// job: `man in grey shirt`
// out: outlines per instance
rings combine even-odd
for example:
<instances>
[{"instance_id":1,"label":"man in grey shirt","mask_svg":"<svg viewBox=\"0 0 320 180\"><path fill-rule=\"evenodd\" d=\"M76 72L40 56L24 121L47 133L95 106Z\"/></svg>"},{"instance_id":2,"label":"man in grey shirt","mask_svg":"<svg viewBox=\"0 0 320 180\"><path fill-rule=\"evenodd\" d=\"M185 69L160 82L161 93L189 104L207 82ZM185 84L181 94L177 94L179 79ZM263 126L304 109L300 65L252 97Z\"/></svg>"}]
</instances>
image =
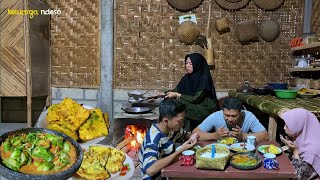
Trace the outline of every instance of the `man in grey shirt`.
<instances>
[{"instance_id":1,"label":"man in grey shirt","mask_svg":"<svg viewBox=\"0 0 320 180\"><path fill-rule=\"evenodd\" d=\"M231 97L224 100L223 105L223 110L215 112L207 117L198 127L193 130L193 133L198 133L200 136L199 140L215 140L219 139L223 137L231 136L236 138L239 140L245 140L247 136L251 135L256 137L257 141L268 140L268 134L265 128L259 121L254 114L248 111L242 110L241 111L242 105L241 101L235 98ZM215 132L210 132L213 130Z\"/></svg>"}]
</instances>

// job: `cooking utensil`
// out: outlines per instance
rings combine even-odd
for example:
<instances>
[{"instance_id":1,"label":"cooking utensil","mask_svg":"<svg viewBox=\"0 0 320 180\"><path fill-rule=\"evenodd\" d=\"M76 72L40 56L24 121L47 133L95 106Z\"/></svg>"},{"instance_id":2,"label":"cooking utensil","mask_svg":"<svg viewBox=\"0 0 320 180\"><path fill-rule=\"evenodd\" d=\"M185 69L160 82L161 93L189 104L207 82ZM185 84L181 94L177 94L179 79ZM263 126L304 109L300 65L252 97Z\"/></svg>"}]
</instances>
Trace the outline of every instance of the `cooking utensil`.
<instances>
[{"instance_id":1,"label":"cooking utensil","mask_svg":"<svg viewBox=\"0 0 320 180\"><path fill-rule=\"evenodd\" d=\"M255 94L262 95L266 95L271 93L271 90L268 88L254 88L253 91Z\"/></svg>"},{"instance_id":2,"label":"cooking utensil","mask_svg":"<svg viewBox=\"0 0 320 180\"><path fill-rule=\"evenodd\" d=\"M155 107L129 107L125 108L120 108L127 113L132 114L141 114L148 113L155 109Z\"/></svg>"},{"instance_id":3,"label":"cooking utensil","mask_svg":"<svg viewBox=\"0 0 320 180\"><path fill-rule=\"evenodd\" d=\"M139 98L143 98L144 95L150 91L147 91L143 93L139 91L130 91L132 92L128 92L128 96L133 98L137 101L141 99Z\"/></svg>"},{"instance_id":4,"label":"cooking utensil","mask_svg":"<svg viewBox=\"0 0 320 180\"><path fill-rule=\"evenodd\" d=\"M246 150L247 150L246 143L244 141L244 144L243 149Z\"/></svg>"},{"instance_id":5,"label":"cooking utensil","mask_svg":"<svg viewBox=\"0 0 320 180\"><path fill-rule=\"evenodd\" d=\"M32 175L34 174L26 174L14 171L10 169L4 165L0 157L0 172L1 176L3 176L8 179L14 179L18 180L25 179L49 180L66 179L67 179L75 174L79 168L82 162L83 156L83 154L81 146L74 140L68 136L59 132L52 130L41 128L24 128L26 129L21 129L14 131L12 131L2 135L0 138L0 144L2 144L10 135L19 134L23 134L39 132L50 134L52 134L63 137L65 140L69 141L74 148L75 148L76 154L76 162L68 169L64 171L50 174Z\"/></svg>"},{"instance_id":6,"label":"cooking utensil","mask_svg":"<svg viewBox=\"0 0 320 180\"><path fill-rule=\"evenodd\" d=\"M155 95L157 96L153 96L142 98L136 101L138 102L135 103L140 103L146 100L153 99L163 98L166 96L164 95Z\"/></svg>"}]
</instances>

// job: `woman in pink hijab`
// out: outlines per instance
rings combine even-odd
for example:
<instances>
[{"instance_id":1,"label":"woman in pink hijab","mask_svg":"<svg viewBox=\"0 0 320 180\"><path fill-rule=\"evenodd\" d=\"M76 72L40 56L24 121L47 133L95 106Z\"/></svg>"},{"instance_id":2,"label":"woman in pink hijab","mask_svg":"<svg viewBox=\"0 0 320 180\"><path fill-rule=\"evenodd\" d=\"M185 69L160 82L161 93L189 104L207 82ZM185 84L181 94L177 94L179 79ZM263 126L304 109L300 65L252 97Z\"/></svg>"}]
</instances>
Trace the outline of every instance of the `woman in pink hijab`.
<instances>
[{"instance_id":1,"label":"woman in pink hijab","mask_svg":"<svg viewBox=\"0 0 320 180\"><path fill-rule=\"evenodd\" d=\"M320 170L320 124L316 116L312 113L304 109L300 108L296 108L288 111L282 114L281 117L285 122L284 130L289 137L284 137L280 135L281 141L285 143L293 152L292 163L296 170L298 179L308 179L319 178Z\"/></svg>"}]
</instances>

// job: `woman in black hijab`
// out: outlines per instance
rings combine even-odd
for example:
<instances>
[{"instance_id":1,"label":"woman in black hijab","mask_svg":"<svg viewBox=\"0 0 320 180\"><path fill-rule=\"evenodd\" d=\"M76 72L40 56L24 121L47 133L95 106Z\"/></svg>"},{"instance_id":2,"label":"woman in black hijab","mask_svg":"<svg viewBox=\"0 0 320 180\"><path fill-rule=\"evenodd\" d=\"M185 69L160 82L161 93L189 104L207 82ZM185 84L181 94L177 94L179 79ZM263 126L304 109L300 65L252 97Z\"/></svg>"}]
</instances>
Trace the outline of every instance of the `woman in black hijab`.
<instances>
[{"instance_id":1,"label":"woman in black hijab","mask_svg":"<svg viewBox=\"0 0 320 180\"><path fill-rule=\"evenodd\" d=\"M206 59L202 55L198 53L188 54L185 58L185 66L187 73L181 80L174 90L166 92L166 98L176 98L177 101L182 103L186 105L186 129L192 130L198 126L205 118L214 112L218 110L218 103L214 86L213 82ZM188 124L190 125L188 128Z\"/></svg>"}]
</instances>

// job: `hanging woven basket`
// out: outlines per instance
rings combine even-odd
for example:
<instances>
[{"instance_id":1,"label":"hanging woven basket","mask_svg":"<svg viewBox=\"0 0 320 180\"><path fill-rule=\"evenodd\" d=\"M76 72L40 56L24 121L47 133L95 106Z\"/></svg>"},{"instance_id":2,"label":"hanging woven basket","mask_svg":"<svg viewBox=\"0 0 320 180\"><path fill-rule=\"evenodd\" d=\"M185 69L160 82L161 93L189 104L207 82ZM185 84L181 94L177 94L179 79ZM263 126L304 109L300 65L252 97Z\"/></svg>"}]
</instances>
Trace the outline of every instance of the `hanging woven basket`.
<instances>
[{"instance_id":1,"label":"hanging woven basket","mask_svg":"<svg viewBox=\"0 0 320 180\"><path fill-rule=\"evenodd\" d=\"M280 32L280 26L278 22L273 20L269 20L265 21L259 25L259 36L264 40L268 42L274 41L279 36Z\"/></svg>"},{"instance_id":2,"label":"hanging woven basket","mask_svg":"<svg viewBox=\"0 0 320 180\"><path fill-rule=\"evenodd\" d=\"M216 30L220 32L223 31L227 31L225 30L229 29L230 25L230 22L228 18L227 17L224 17L220 18L216 20L214 26Z\"/></svg>"},{"instance_id":3,"label":"hanging woven basket","mask_svg":"<svg viewBox=\"0 0 320 180\"><path fill-rule=\"evenodd\" d=\"M181 23L179 27L178 28L178 37L181 42L187 45L193 44L199 37L200 35L200 30L197 25L197 24L192 21L186 21L182 23Z\"/></svg>"},{"instance_id":4,"label":"hanging woven basket","mask_svg":"<svg viewBox=\"0 0 320 180\"><path fill-rule=\"evenodd\" d=\"M179 11L186 12L194 9L198 7L203 1L204 0L167 0L168 4L173 8Z\"/></svg>"}]
</instances>

